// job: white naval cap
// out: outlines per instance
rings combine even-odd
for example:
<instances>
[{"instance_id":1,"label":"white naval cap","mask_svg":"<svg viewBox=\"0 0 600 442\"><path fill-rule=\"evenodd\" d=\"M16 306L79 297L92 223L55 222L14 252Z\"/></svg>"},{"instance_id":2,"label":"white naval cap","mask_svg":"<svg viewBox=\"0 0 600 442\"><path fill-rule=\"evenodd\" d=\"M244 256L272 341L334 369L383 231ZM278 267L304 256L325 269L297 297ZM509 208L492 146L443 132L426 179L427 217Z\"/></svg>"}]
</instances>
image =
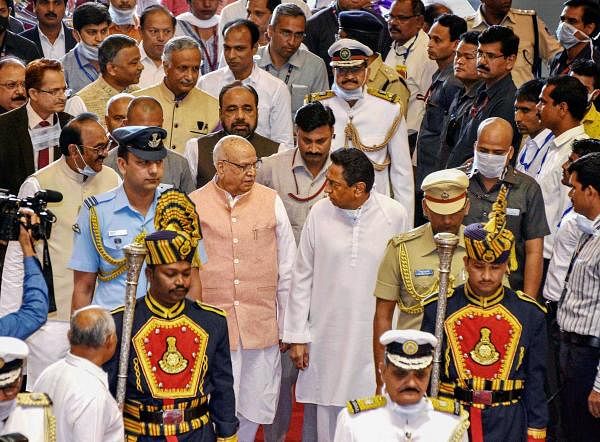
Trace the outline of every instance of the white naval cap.
<instances>
[{"instance_id":1,"label":"white naval cap","mask_svg":"<svg viewBox=\"0 0 600 442\"><path fill-rule=\"evenodd\" d=\"M408 329L410 330L389 330L383 333L379 340L381 344L386 346L386 358L395 366L408 370L417 370L427 367L432 363L433 357L433 349L437 345L438 341L436 337L430 333L417 330Z\"/></svg>"},{"instance_id":2,"label":"white naval cap","mask_svg":"<svg viewBox=\"0 0 600 442\"><path fill-rule=\"evenodd\" d=\"M19 339L11 337L0 337L0 388L8 386L14 383L20 375L22 366L25 359L27 358L29 351L27 344L23 341Z\"/></svg>"},{"instance_id":3,"label":"white naval cap","mask_svg":"<svg viewBox=\"0 0 600 442\"><path fill-rule=\"evenodd\" d=\"M365 62L373 53L371 49L365 45L355 40L346 38L342 38L333 43L328 50L328 54L331 58L330 66L335 67L352 67L359 66Z\"/></svg>"}]
</instances>

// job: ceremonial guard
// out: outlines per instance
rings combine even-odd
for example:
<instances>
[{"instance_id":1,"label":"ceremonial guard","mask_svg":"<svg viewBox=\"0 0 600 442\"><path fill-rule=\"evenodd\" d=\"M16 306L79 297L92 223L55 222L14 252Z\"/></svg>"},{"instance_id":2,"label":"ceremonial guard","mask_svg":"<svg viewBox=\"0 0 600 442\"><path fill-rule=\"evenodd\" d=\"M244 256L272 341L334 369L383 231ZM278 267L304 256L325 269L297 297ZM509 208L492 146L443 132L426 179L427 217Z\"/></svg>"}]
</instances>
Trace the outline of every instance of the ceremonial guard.
<instances>
[{"instance_id":1,"label":"ceremonial guard","mask_svg":"<svg viewBox=\"0 0 600 442\"><path fill-rule=\"evenodd\" d=\"M29 353L28 346L22 340L10 337L0 337L0 435L24 436L25 439L14 438L14 440L27 440L31 442L57 442L56 435L56 420L52 412L52 403L49 397L43 393L18 393L21 389L24 363Z\"/></svg>"},{"instance_id":2,"label":"ceremonial guard","mask_svg":"<svg viewBox=\"0 0 600 442\"><path fill-rule=\"evenodd\" d=\"M319 101L332 109L336 120L334 128L336 135L332 143L332 151L342 148L357 148L365 153L371 161L376 171L375 177L376 191L389 196L393 193L393 198L403 204L408 213L409 220L413 220L414 192L412 165L409 152L406 123L399 96L376 90L369 89L365 86L368 80L367 59L374 53L367 46L354 40L342 38L329 47L329 53L332 58L331 65L334 69L334 82L331 90L308 95L307 102Z\"/></svg>"},{"instance_id":3,"label":"ceremonial guard","mask_svg":"<svg viewBox=\"0 0 600 442\"><path fill-rule=\"evenodd\" d=\"M163 141L167 135L166 131L158 127L130 126L117 129L112 134L118 143L117 164L123 175L123 183L110 191L85 199L77 220L73 226L74 234L73 253L68 267L74 270L74 287L72 307L75 310L91 303L110 309L116 308L123 303L122 296L126 286L126 268L123 247L154 231L154 218L156 203L161 194L171 185L159 184L163 174L163 160L167 153ZM138 298L146 293L146 278L142 273L138 286Z\"/></svg>"},{"instance_id":4,"label":"ceremonial guard","mask_svg":"<svg viewBox=\"0 0 600 442\"><path fill-rule=\"evenodd\" d=\"M433 351L438 342L434 335L416 330L388 330L379 338L379 342L385 346L385 360L381 362L379 368L385 381L385 390L383 394L367 398L349 401L347 407L339 413L335 437L335 442L380 442L440 441L467 442L468 414L458 402L446 399L430 398L425 396L432 369Z\"/></svg>"},{"instance_id":5,"label":"ceremonial guard","mask_svg":"<svg viewBox=\"0 0 600 442\"><path fill-rule=\"evenodd\" d=\"M124 404L124 422L127 442L172 441L187 442L237 441L238 423L235 413L233 379L225 314L222 310L188 299L192 267L200 265L197 249L201 237L199 221L193 204L185 194L175 190L169 190L159 199L154 226L156 231L145 238L147 251L145 272L149 283L148 293L135 304ZM109 375L109 386L114 394L120 355L119 350L104 367ZM123 331L124 306L113 311L120 346Z\"/></svg>"},{"instance_id":6,"label":"ceremonial guard","mask_svg":"<svg viewBox=\"0 0 600 442\"><path fill-rule=\"evenodd\" d=\"M449 169L430 173L423 181L421 188L425 194L421 204L429 223L393 237L388 243L384 257L379 268L374 294L376 298L376 310L374 320L374 340L375 368L383 360L384 350L378 339L383 332L392 328L403 329L420 328L423 311L421 301L438 291L439 260L433 236L441 232L447 232L459 235L459 243L452 260L451 280L455 286L464 284L466 277L463 264L465 253L462 221L469 208L469 202L467 196L468 178L465 173L456 169ZM396 328L392 326L392 319L397 305L399 312ZM378 385L382 385L379 378Z\"/></svg>"},{"instance_id":7,"label":"ceremonial guard","mask_svg":"<svg viewBox=\"0 0 600 442\"><path fill-rule=\"evenodd\" d=\"M470 412L470 438L471 442L494 441L545 441L548 416L544 386L547 341L545 323L545 309L529 296L519 291L515 292L504 286L502 281L505 273L516 268L513 234L506 227L506 200L507 188L503 186L494 205L488 222L471 224L464 229L464 240L466 248L465 267L469 277L465 285L448 292L442 340L439 394L459 400ZM425 307L422 330L433 333L436 327L437 295L423 302Z\"/></svg>"}]
</instances>

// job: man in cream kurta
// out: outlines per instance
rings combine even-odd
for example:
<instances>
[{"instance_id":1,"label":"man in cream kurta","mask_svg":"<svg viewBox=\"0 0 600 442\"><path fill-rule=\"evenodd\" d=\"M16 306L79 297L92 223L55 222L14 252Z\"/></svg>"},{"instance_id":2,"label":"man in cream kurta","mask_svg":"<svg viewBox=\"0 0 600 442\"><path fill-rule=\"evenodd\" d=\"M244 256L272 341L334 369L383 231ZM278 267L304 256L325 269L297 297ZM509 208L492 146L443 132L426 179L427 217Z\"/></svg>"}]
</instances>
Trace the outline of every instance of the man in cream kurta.
<instances>
[{"instance_id":1,"label":"man in cream kurta","mask_svg":"<svg viewBox=\"0 0 600 442\"><path fill-rule=\"evenodd\" d=\"M56 311L50 312L46 324L28 339L30 354L27 365L27 377L29 390L43 369L64 356L68 350L67 332L71 310L71 296L73 292L73 272L67 266L73 247L73 229L80 206L87 197L105 192L117 186L121 180L113 169L101 165L108 151L108 139L102 126L90 116L83 115L73 119L63 130L71 131L71 137L61 136L60 148L64 156L29 177L20 188L19 197L30 197L43 188L62 192L63 198L61 202L48 204L48 208L56 215L57 221L53 226L48 244L52 267ZM18 310L22 302L23 286L23 266L22 253L18 242L11 242L8 247L2 279L2 296L0 300L0 316ZM42 263L42 248L41 243L38 247L38 255ZM79 134L79 139L73 139L73 130ZM107 147L97 152L90 149ZM80 150L81 156L75 151Z\"/></svg>"},{"instance_id":2,"label":"man in cream kurta","mask_svg":"<svg viewBox=\"0 0 600 442\"><path fill-rule=\"evenodd\" d=\"M331 155L332 164L327 172L326 194L330 197L316 203L309 213L300 240L289 301L286 308L283 341L291 344L291 356L297 367L301 369L296 386L296 399L300 402L317 404L317 428L319 441L332 441L338 412L348 400L373 394L375 387L373 360L370 350L372 343L372 321L376 305L370 294L374 289L378 266L389 238L408 229L409 224L406 211L400 203L371 190L374 180L373 166L365 154L356 149L341 149ZM356 182L345 181L344 170L350 163L361 170Z\"/></svg>"}]
</instances>

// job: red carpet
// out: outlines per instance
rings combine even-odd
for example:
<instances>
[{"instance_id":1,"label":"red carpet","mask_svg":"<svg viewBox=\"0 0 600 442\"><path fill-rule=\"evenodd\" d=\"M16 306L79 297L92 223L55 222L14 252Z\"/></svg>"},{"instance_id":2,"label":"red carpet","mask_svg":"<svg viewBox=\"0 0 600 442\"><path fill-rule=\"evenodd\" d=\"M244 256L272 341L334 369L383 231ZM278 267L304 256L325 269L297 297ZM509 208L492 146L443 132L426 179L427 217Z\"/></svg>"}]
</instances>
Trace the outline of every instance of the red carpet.
<instances>
[{"instance_id":1,"label":"red carpet","mask_svg":"<svg viewBox=\"0 0 600 442\"><path fill-rule=\"evenodd\" d=\"M286 436L286 442L301 442L302 431L303 411L303 405L294 401L293 410L289 430ZM262 427L260 427L257 433L256 442L264 442Z\"/></svg>"}]
</instances>

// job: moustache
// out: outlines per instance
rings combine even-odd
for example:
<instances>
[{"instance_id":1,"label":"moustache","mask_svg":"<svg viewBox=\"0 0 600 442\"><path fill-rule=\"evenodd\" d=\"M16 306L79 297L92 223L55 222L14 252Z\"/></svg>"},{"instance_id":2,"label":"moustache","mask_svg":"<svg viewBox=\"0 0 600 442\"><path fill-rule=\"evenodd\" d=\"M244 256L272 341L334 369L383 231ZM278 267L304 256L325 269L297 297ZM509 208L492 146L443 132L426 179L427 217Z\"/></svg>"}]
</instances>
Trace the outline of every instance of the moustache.
<instances>
[{"instance_id":1,"label":"moustache","mask_svg":"<svg viewBox=\"0 0 600 442\"><path fill-rule=\"evenodd\" d=\"M57 15L55 13L49 12L50 13L46 13L45 16L47 18L57 18Z\"/></svg>"},{"instance_id":2,"label":"moustache","mask_svg":"<svg viewBox=\"0 0 600 442\"><path fill-rule=\"evenodd\" d=\"M321 157L323 154L319 152L306 152L305 155L310 157L311 156L317 157Z\"/></svg>"},{"instance_id":3,"label":"moustache","mask_svg":"<svg viewBox=\"0 0 600 442\"><path fill-rule=\"evenodd\" d=\"M26 97L22 95L19 95L17 96L13 98L12 97L12 101L25 101L26 99Z\"/></svg>"},{"instance_id":4,"label":"moustache","mask_svg":"<svg viewBox=\"0 0 600 442\"><path fill-rule=\"evenodd\" d=\"M247 126L249 125L246 121L242 120L236 120L231 124L234 125L242 125Z\"/></svg>"},{"instance_id":5,"label":"moustache","mask_svg":"<svg viewBox=\"0 0 600 442\"><path fill-rule=\"evenodd\" d=\"M398 27L394 26L388 26L389 31L401 32L401 31Z\"/></svg>"},{"instance_id":6,"label":"moustache","mask_svg":"<svg viewBox=\"0 0 600 442\"><path fill-rule=\"evenodd\" d=\"M421 391L417 389L412 387L407 387L409 388L405 388L399 391L402 393L403 392L413 392L418 393Z\"/></svg>"},{"instance_id":7,"label":"moustache","mask_svg":"<svg viewBox=\"0 0 600 442\"><path fill-rule=\"evenodd\" d=\"M478 64L477 67L478 70L480 70L488 72L490 71L489 67L486 66L481 64Z\"/></svg>"}]
</instances>

